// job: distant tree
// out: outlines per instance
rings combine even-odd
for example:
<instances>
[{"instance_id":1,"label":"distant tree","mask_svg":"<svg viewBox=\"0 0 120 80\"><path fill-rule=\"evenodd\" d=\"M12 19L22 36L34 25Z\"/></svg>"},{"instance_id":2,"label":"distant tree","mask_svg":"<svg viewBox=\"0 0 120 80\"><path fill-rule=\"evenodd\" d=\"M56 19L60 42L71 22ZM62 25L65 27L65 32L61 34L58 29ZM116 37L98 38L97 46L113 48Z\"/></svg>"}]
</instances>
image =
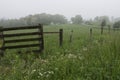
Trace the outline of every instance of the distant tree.
<instances>
[{"instance_id":1,"label":"distant tree","mask_svg":"<svg viewBox=\"0 0 120 80\"><path fill-rule=\"evenodd\" d=\"M114 22L116 22L120 21L120 17L118 17L114 19L113 18Z\"/></svg>"},{"instance_id":2,"label":"distant tree","mask_svg":"<svg viewBox=\"0 0 120 80\"><path fill-rule=\"evenodd\" d=\"M71 18L72 23L75 24L81 24L83 21L83 19L81 15L76 15L76 16Z\"/></svg>"},{"instance_id":3,"label":"distant tree","mask_svg":"<svg viewBox=\"0 0 120 80\"><path fill-rule=\"evenodd\" d=\"M97 15L94 19L95 22L98 22L99 21L99 17Z\"/></svg>"},{"instance_id":4,"label":"distant tree","mask_svg":"<svg viewBox=\"0 0 120 80\"><path fill-rule=\"evenodd\" d=\"M94 18L94 22L98 23L96 24L101 24L105 19L106 23L109 23L110 21L108 16L97 16Z\"/></svg>"},{"instance_id":5,"label":"distant tree","mask_svg":"<svg viewBox=\"0 0 120 80\"><path fill-rule=\"evenodd\" d=\"M30 24L34 25L32 24L39 24L40 23L41 24L48 25L52 23L57 24L63 24L67 23L67 19L62 15L58 14L54 15L43 13L42 14L38 14L30 16L25 17L25 19L28 25Z\"/></svg>"},{"instance_id":6,"label":"distant tree","mask_svg":"<svg viewBox=\"0 0 120 80\"><path fill-rule=\"evenodd\" d=\"M66 18L65 17L65 16L58 14L54 15L43 13L39 14L31 15L29 15L25 17L18 19L7 19L9 20L1 19L0 22L0 26L8 27L17 26L21 26L34 25L43 24L44 25L48 25L52 23L57 24L66 24L68 22Z\"/></svg>"},{"instance_id":7,"label":"distant tree","mask_svg":"<svg viewBox=\"0 0 120 80\"><path fill-rule=\"evenodd\" d=\"M44 13L36 15L36 19L37 23L40 23L45 25L49 25L52 21L51 22L51 17L50 16L52 15L49 14Z\"/></svg>"},{"instance_id":8,"label":"distant tree","mask_svg":"<svg viewBox=\"0 0 120 80\"><path fill-rule=\"evenodd\" d=\"M101 27L107 26L106 25L106 20L104 18L101 23Z\"/></svg>"},{"instance_id":9,"label":"distant tree","mask_svg":"<svg viewBox=\"0 0 120 80\"><path fill-rule=\"evenodd\" d=\"M88 25L92 25L93 23L92 19L84 21L84 23Z\"/></svg>"},{"instance_id":10,"label":"distant tree","mask_svg":"<svg viewBox=\"0 0 120 80\"><path fill-rule=\"evenodd\" d=\"M57 24L66 24L68 22L66 18L65 17L65 16L58 14L54 15L53 14L51 18L52 22L52 23Z\"/></svg>"},{"instance_id":11,"label":"distant tree","mask_svg":"<svg viewBox=\"0 0 120 80\"><path fill-rule=\"evenodd\" d=\"M1 19L0 22L0 26L3 26L5 24L5 20L3 19Z\"/></svg>"},{"instance_id":12,"label":"distant tree","mask_svg":"<svg viewBox=\"0 0 120 80\"><path fill-rule=\"evenodd\" d=\"M28 16L27 16L24 18L26 22L27 25L32 25L32 17L34 16L30 15Z\"/></svg>"},{"instance_id":13,"label":"distant tree","mask_svg":"<svg viewBox=\"0 0 120 80\"><path fill-rule=\"evenodd\" d=\"M103 29L105 25L106 27L106 20L104 18L101 23L101 34L103 34Z\"/></svg>"},{"instance_id":14,"label":"distant tree","mask_svg":"<svg viewBox=\"0 0 120 80\"><path fill-rule=\"evenodd\" d=\"M120 28L120 21L118 21L113 24L113 28Z\"/></svg>"}]
</instances>

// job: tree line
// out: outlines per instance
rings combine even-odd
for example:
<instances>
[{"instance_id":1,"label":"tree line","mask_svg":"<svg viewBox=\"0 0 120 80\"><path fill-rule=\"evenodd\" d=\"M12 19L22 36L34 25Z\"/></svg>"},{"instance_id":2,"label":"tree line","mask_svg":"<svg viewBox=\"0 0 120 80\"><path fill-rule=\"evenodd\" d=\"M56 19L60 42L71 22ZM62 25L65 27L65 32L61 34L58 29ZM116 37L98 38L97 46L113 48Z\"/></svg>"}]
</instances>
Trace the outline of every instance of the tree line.
<instances>
[{"instance_id":1,"label":"tree line","mask_svg":"<svg viewBox=\"0 0 120 80\"><path fill-rule=\"evenodd\" d=\"M1 19L0 22L0 26L24 26L33 25L40 24L40 23L45 25L54 24L66 24L67 23L67 19L62 15L58 14L53 15L44 13L41 14L29 15L28 16L17 19L7 19L9 20Z\"/></svg>"},{"instance_id":2,"label":"tree line","mask_svg":"<svg viewBox=\"0 0 120 80\"><path fill-rule=\"evenodd\" d=\"M81 15L77 15L73 17L72 16L70 20L69 20L63 15L59 14L51 15L53 14L40 13L42 14L28 15L28 16L17 19L0 19L0 26L8 27L15 26L23 26L34 25L41 24L45 25L56 24L54 25L61 24L84 24L91 25L95 24L93 25L97 24L95 25L99 25L103 22L101 21L104 21L109 24L110 24L112 23L109 18L108 16L96 16L94 19L84 20L82 16ZM119 21L117 24L118 26Z\"/></svg>"}]
</instances>

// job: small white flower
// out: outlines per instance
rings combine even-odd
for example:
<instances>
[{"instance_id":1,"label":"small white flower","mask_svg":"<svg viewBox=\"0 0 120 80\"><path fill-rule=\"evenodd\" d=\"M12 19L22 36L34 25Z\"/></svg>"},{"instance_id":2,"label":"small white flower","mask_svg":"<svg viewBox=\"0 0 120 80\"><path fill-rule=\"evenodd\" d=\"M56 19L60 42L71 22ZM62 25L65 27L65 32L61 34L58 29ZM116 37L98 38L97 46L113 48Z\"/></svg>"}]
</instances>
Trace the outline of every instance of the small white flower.
<instances>
[{"instance_id":1,"label":"small white flower","mask_svg":"<svg viewBox=\"0 0 120 80\"><path fill-rule=\"evenodd\" d=\"M83 51L87 51L88 50L86 46L85 48L84 46Z\"/></svg>"},{"instance_id":2,"label":"small white flower","mask_svg":"<svg viewBox=\"0 0 120 80\"><path fill-rule=\"evenodd\" d=\"M33 72L37 71L35 70L34 68Z\"/></svg>"},{"instance_id":3,"label":"small white flower","mask_svg":"<svg viewBox=\"0 0 120 80\"><path fill-rule=\"evenodd\" d=\"M69 54L68 57L69 58L77 58L77 56L73 54Z\"/></svg>"},{"instance_id":4,"label":"small white flower","mask_svg":"<svg viewBox=\"0 0 120 80\"><path fill-rule=\"evenodd\" d=\"M82 60L84 58L81 56L79 56L78 59Z\"/></svg>"},{"instance_id":5,"label":"small white flower","mask_svg":"<svg viewBox=\"0 0 120 80\"><path fill-rule=\"evenodd\" d=\"M49 74L54 74L54 72L52 71L48 71Z\"/></svg>"},{"instance_id":6,"label":"small white flower","mask_svg":"<svg viewBox=\"0 0 120 80\"><path fill-rule=\"evenodd\" d=\"M39 75L42 76L43 76L43 74L39 72Z\"/></svg>"},{"instance_id":7,"label":"small white flower","mask_svg":"<svg viewBox=\"0 0 120 80\"><path fill-rule=\"evenodd\" d=\"M58 68L55 68L55 70L58 70Z\"/></svg>"},{"instance_id":8,"label":"small white flower","mask_svg":"<svg viewBox=\"0 0 120 80\"><path fill-rule=\"evenodd\" d=\"M33 69L31 73L32 75L35 71L36 72L35 68L34 71Z\"/></svg>"},{"instance_id":9,"label":"small white flower","mask_svg":"<svg viewBox=\"0 0 120 80\"><path fill-rule=\"evenodd\" d=\"M48 73L46 76L47 77L49 77Z\"/></svg>"}]
</instances>

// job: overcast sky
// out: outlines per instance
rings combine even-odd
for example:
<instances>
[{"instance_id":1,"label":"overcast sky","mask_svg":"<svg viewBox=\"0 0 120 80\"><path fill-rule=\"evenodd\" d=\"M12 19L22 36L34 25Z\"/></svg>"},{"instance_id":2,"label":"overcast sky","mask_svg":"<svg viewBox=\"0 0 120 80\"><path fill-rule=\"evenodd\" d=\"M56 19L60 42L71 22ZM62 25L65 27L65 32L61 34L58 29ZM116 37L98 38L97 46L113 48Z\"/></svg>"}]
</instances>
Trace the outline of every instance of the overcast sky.
<instances>
[{"instance_id":1,"label":"overcast sky","mask_svg":"<svg viewBox=\"0 0 120 80\"><path fill-rule=\"evenodd\" d=\"M67 17L68 18L72 17L78 14L82 15L82 17L84 17L86 19L94 18L96 16L108 15L109 16L120 17L120 0L0 0L0 18L17 18L26 16L30 14L48 13L51 14L61 14Z\"/></svg>"}]
</instances>

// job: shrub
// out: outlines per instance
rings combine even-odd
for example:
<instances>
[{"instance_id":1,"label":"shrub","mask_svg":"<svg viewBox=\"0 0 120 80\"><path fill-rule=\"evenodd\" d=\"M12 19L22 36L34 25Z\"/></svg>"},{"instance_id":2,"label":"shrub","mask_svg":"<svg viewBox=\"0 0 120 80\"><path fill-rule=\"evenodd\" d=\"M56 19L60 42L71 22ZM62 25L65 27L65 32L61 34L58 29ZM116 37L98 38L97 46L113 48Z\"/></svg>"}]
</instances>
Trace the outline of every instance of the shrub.
<instances>
[{"instance_id":1,"label":"shrub","mask_svg":"<svg viewBox=\"0 0 120 80\"><path fill-rule=\"evenodd\" d=\"M120 28L120 21L118 21L113 24L113 28Z\"/></svg>"}]
</instances>

